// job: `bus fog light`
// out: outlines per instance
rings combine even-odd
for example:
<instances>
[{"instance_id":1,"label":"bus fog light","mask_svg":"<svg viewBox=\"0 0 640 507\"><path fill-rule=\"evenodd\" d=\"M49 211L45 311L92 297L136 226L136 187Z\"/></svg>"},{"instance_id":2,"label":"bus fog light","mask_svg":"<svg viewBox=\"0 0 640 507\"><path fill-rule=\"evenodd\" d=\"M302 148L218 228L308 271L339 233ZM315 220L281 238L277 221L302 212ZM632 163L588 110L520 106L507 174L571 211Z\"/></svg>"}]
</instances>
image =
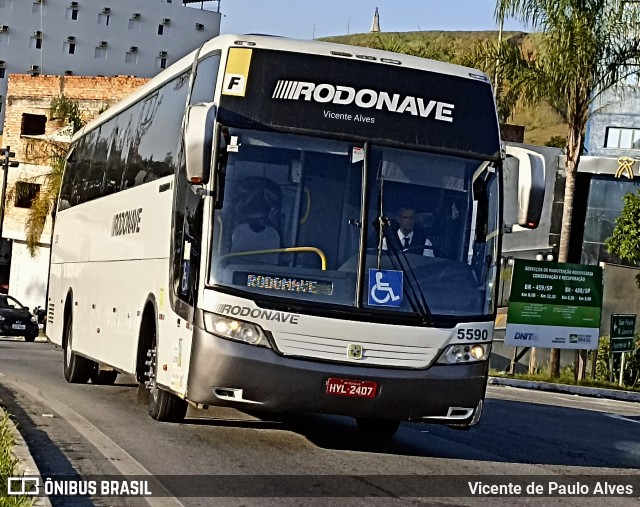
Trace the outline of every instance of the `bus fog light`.
<instances>
[{"instance_id":1,"label":"bus fog light","mask_svg":"<svg viewBox=\"0 0 640 507\"><path fill-rule=\"evenodd\" d=\"M263 330L257 324L242 321L207 312L204 312L204 318L205 330L221 337L250 344L262 346L271 348L269 342Z\"/></svg>"},{"instance_id":2,"label":"bus fog light","mask_svg":"<svg viewBox=\"0 0 640 507\"><path fill-rule=\"evenodd\" d=\"M486 343L481 344L454 344L446 347L436 362L438 364L460 364L476 362L487 360L490 352L490 344Z\"/></svg>"}]
</instances>

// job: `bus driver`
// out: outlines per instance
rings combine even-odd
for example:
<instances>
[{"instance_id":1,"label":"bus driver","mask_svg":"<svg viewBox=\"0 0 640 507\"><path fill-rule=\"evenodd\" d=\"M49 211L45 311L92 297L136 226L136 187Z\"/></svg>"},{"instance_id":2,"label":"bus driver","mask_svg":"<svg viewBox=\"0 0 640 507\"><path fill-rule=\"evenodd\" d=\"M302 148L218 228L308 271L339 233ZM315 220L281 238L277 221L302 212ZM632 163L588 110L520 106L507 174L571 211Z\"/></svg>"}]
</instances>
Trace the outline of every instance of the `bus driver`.
<instances>
[{"instance_id":1,"label":"bus driver","mask_svg":"<svg viewBox=\"0 0 640 507\"><path fill-rule=\"evenodd\" d=\"M398 238L400 246L404 252L411 248L416 254L419 250L415 248L423 245L428 247L432 246L432 242L427 237L425 232L421 229L415 226L415 210L409 207L401 207L397 214L396 221L391 226ZM423 256L434 257L433 249L429 248L425 248L422 253ZM387 249L386 241L383 241L383 249Z\"/></svg>"}]
</instances>

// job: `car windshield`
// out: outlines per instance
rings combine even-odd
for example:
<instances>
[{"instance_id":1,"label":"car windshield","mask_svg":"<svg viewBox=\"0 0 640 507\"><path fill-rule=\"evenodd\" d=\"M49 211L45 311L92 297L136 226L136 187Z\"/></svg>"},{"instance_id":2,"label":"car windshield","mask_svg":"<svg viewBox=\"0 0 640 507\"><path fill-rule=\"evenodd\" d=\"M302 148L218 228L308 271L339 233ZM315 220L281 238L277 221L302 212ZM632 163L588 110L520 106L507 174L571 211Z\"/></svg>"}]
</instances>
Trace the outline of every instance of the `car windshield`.
<instances>
[{"instance_id":1,"label":"car windshield","mask_svg":"<svg viewBox=\"0 0 640 507\"><path fill-rule=\"evenodd\" d=\"M213 216L214 228L208 284L249 292L254 300L263 297L295 298L300 304L326 303L368 312L385 311L451 316L489 315L493 310L498 234L498 181L494 165L478 160L379 146L368 146L311 137L229 128L224 130L227 148L219 171L224 171L224 195Z\"/></svg>"},{"instance_id":2,"label":"car windshield","mask_svg":"<svg viewBox=\"0 0 640 507\"><path fill-rule=\"evenodd\" d=\"M4 295L0 295L0 309L24 309L25 307L21 304L14 298L10 296Z\"/></svg>"}]
</instances>

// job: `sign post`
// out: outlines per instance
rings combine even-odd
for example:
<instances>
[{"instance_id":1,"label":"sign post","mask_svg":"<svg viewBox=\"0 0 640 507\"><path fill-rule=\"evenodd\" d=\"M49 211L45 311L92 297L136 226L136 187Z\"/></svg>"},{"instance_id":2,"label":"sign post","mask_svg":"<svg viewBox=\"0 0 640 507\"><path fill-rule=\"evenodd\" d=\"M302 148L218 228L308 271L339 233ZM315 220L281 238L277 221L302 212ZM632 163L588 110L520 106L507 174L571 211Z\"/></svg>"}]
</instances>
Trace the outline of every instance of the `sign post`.
<instances>
[{"instance_id":1,"label":"sign post","mask_svg":"<svg viewBox=\"0 0 640 507\"><path fill-rule=\"evenodd\" d=\"M623 377L625 357L625 352L634 351L634 343L636 316L635 314L612 314L610 326L610 381L613 381L613 354L619 353L622 354L621 359L619 385L623 385Z\"/></svg>"}]
</instances>

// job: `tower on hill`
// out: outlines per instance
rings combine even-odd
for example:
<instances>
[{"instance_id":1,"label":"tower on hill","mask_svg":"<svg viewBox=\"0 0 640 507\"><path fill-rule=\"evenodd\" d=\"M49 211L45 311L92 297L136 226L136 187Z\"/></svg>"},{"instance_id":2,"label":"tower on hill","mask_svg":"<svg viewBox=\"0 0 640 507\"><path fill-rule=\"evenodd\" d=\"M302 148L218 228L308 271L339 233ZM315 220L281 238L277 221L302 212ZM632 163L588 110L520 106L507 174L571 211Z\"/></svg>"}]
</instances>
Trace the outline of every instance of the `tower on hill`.
<instances>
[{"instance_id":1,"label":"tower on hill","mask_svg":"<svg viewBox=\"0 0 640 507\"><path fill-rule=\"evenodd\" d=\"M370 32L380 32L379 16L378 7L376 7Z\"/></svg>"}]
</instances>

